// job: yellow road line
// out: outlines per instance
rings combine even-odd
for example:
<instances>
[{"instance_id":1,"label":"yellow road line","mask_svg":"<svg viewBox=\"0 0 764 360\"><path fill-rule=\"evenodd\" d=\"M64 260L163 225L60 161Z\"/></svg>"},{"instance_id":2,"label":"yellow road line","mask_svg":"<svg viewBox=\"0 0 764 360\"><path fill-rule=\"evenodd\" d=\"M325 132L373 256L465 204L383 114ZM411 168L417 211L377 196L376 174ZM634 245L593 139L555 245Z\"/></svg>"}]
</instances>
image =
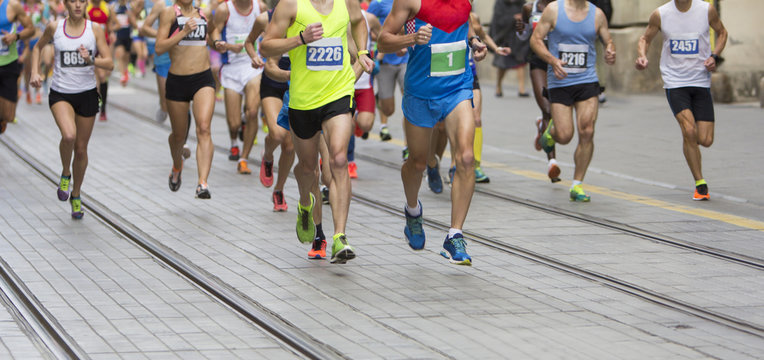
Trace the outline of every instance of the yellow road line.
<instances>
[{"instance_id":1,"label":"yellow road line","mask_svg":"<svg viewBox=\"0 0 764 360\"><path fill-rule=\"evenodd\" d=\"M743 217L716 211L696 208L671 203L644 196L631 194L589 184L586 184L586 191L592 193L659 208L714 220L753 230L764 231L764 222ZM498 169L516 175L545 182L549 181L547 174L529 170L514 168L501 163L488 162L482 161L482 164L492 169ZM403 147L406 144L400 139L395 138L387 142ZM562 181L556 185L570 187L570 181ZM444 159L451 157L447 150L444 154ZM370 134L370 138L380 139L376 134Z\"/></svg>"}]
</instances>

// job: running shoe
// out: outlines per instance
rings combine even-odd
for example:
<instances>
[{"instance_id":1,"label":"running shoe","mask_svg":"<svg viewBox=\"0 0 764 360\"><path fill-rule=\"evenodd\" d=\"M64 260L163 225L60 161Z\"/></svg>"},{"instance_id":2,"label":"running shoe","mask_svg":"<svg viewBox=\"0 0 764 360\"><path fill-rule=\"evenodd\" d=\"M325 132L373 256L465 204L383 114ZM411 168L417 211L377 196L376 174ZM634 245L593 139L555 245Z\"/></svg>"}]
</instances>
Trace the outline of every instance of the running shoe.
<instances>
[{"instance_id":1,"label":"running shoe","mask_svg":"<svg viewBox=\"0 0 764 360\"><path fill-rule=\"evenodd\" d=\"M312 214L315 201L313 194L311 192L310 197L310 205L306 207L298 202L298 213L296 229L298 240L303 243L308 243L314 240L316 236L316 229Z\"/></svg>"},{"instance_id":2,"label":"running shoe","mask_svg":"<svg viewBox=\"0 0 764 360\"><path fill-rule=\"evenodd\" d=\"M190 158L191 154L190 148L185 144L183 145L182 156L185 160L186 159Z\"/></svg>"},{"instance_id":3,"label":"running shoe","mask_svg":"<svg viewBox=\"0 0 764 360\"><path fill-rule=\"evenodd\" d=\"M6 129L7 125L7 121L3 119L0 119L0 134L4 133Z\"/></svg>"},{"instance_id":4,"label":"running shoe","mask_svg":"<svg viewBox=\"0 0 764 360\"><path fill-rule=\"evenodd\" d=\"M128 72L124 72L121 78L120 77L120 82L123 87L125 87L126 86L129 79L129 77Z\"/></svg>"},{"instance_id":5,"label":"running shoe","mask_svg":"<svg viewBox=\"0 0 764 360\"><path fill-rule=\"evenodd\" d=\"M155 114L155 121L158 123L162 123L167 120L168 115L169 114L160 108L162 107L158 108Z\"/></svg>"},{"instance_id":6,"label":"running shoe","mask_svg":"<svg viewBox=\"0 0 764 360\"><path fill-rule=\"evenodd\" d=\"M326 258L326 249L327 243L326 239L316 238L313 242L311 250L309 250L308 255L308 259L316 260L320 260Z\"/></svg>"},{"instance_id":7,"label":"running shoe","mask_svg":"<svg viewBox=\"0 0 764 360\"><path fill-rule=\"evenodd\" d=\"M556 162L551 162L549 163L548 172L548 176L553 184L554 183L561 181L561 179L559 178L561 171L559 167Z\"/></svg>"},{"instance_id":8,"label":"running shoe","mask_svg":"<svg viewBox=\"0 0 764 360\"><path fill-rule=\"evenodd\" d=\"M240 151L238 146L236 145L235 145L230 148L228 158L231 161L235 161L239 160L240 156Z\"/></svg>"},{"instance_id":9,"label":"running shoe","mask_svg":"<svg viewBox=\"0 0 764 360\"><path fill-rule=\"evenodd\" d=\"M103 109L100 113L99 120L100 121L104 122L107 121L106 111L104 110Z\"/></svg>"},{"instance_id":10,"label":"running shoe","mask_svg":"<svg viewBox=\"0 0 764 360\"><path fill-rule=\"evenodd\" d=\"M79 197L72 197L70 200L72 210L71 214L72 218L77 219L81 219L84 215L82 208L81 198Z\"/></svg>"},{"instance_id":11,"label":"running shoe","mask_svg":"<svg viewBox=\"0 0 764 360\"><path fill-rule=\"evenodd\" d=\"M173 165L173 168L169 177L169 187L171 191L176 192L180 188L181 184L181 179L182 167L181 165L181 169L176 171L176 170ZM173 182L173 173L177 173L177 182Z\"/></svg>"},{"instance_id":12,"label":"running shoe","mask_svg":"<svg viewBox=\"0 0 764 360\"><path fill-rule=\"evenodd\" d=\"M475 179L476 183L490 183L490 178L484 173L482 169L478 163L474 170L475 174Z\"/></svg>"},{"instance_id":13,"label":"running shoe","mask_svg":"<svg viewBox=\"0 0 764 360\"><path fill-rule=\"evenodd\" d=\"M363 135L364 131L356 124L355 123L354 135L357 137L361 137Z\"/></svg>"},{"instance_id":14,"label":"running shoe","mask_svg":"<svg viewBox=\"0 0 764 360\"><path fill-rule=\"evenodd\" d=\"M274 191L272 195L272 199L274 206L273 211L276 212L284 212L288 210L288 206L285 199L282 191Z\"/></svg>"},{"instance_id":15,"label":"running shoe","mask_svg":"<svg viewBox=\"0 0 764 360\"><path fill-rule=\"evenodd\" d=\"M536 129L537 129L533 144L536 151L541 151L542 149L541 143L539 141L544 131L543 124L543 119L542 117L538 117L535 121Z\"/></svg>"},{"instance_id":16,"label":"running shoe","mask_svg":"<svg viewBox=\"0 0 764 360\"><path fill-rule=\"evenodd\" d=\"M581 185L577 185L570 189L570 199L571 201L582 202L589 202L590 200L590 196L586 195L584 191L583 190Z\"/></svg>"},{"instance_id":17,"label":"running shoe","mask_svg":"<svg viewBox=\"0 0 764 360\"><path fill-rule=\"evenodd\" d=\"M357 167L356 163L353 161L352 161L348 163L348 167L349 177L352 179L356 179L358 178Z\"/></svg>"},{"instance_id":18,"label":"running shoe","mask_svg":"<svg viewBox=\"0 0 764 360\"><path fill-rule=\"evenodd\" d=\"M455 166L452 166L449 170L448 172L449 182L450 185L453 184L456 168Z\"/></svg>"},{"instance_id":19,"label":"running shoe","mask_svg":"<svg viewBox=\"0 0 764 360\"><path fill-rule=\"evenodd\" d=\"M402 161L405 162L409 157L409 149L407 147L403 147L405 148L402 151Z\"/></svg>"},{"instance_id":20,"label":"running shoe","mask_svg":"<svg viewBox=\"0 0 764 360\"><path fill-rule=\"evenodd\" d=\"M57 195L59 200L61 201L65 201L69 198L70 186L71 176L63 176L63 174L60 178L59 188L57 190Z\"/></svg>"},{"instance_id":21,"label":"running shoe","mask_svg":"<svg viewBox=\"0 0 764 360\"><path fill-rule=\"evenodd\" d=\"M710 200L710 197L707 184L703 184L696 186L696 188L693 196L693 200L699 201L704 200Z\"/></svg>"},{"instance_id":22,"label":"running shoe","mask_svg":"<svg viewBox=\"0 0 764 360\"><path fill-rule=\"evenodd\" d=\"M26 100L27 104L31 104L32 102L32 100L31 91L27 90L26 95Z\"/></svg>"},{"instance_id":23,"label":"running shoe","mask_svg":"<svg viewBox=\"0 0 764 360\"><path fill-rule=\"evenodd\" d=\"M261 163L260 167L259 178L263 186L268 187L272 186L274 178L273 175L273 161L269 162L264 160L264 155L261 159Z\"/></svg>"},{"instance_id":24,"label":"running shoe","mask_svg":"<svg viewBox=\"0 0 764 360\"><path fill-rule=\"evenodd\" d=\"M332 256L329 263L338 264L345 264L348 260L352 260L356 256L352 247L348 243L345 234L339 233L333 236Z\"/></svg>"},{"instance_id":25,"label":"running shoe","mask_svg":"<svg viewBox=\"0 0 764 360\"><path fill-rule=\"evenodd\" d=\"M369 136L369 132L367 131L368 132L363 132L361 136L361 137L363 140L367 140Z\"/></svg>"},{"instance_id":26,"label":"running shoe","mask_svg":"<svg viewBox=\"0 0 764 360\"><path fill-rule=\"evenodd\" d=\"M461 233L457 233L452 237L447 236L444 242L442 250L440 254L454 264L461 265L472 266L472 261L471 256L466 253L466 244Z\"/></svg>"},{"instance_id":27,"label":"running shoe","mask_svg":"<svg viewBox=\"0 0 764 360\"><path fill-rule=\"evenodd\" d=\"M550 133L551 128L554 120L550 120L548 125L542 134L539 138L539 144L546 153L549 153L554 150L555 142Z\"/></svg>"},{"instance_id":28,"label":"running shoe","mask_svg":"<svg viewBox=\"0 0 764 360\"><path fill-rule=\"evenodd\" d=\"M382 127L380 131L380 137L381 141L388 141L392 139L388 128L386 127Z\"/></svg>"},{"instance_id":29,"label":"running shoe","mask_svg":"<svg viewBox=\"0 0 764 360\"><path fill-rule=\"evenodd\" d=\"M41 95L39 92L36 94L35 103L38 105L42 104Z\"/></svg>"},{"instance_id":30,"label":"running shoe","mask_svg":"<svg viewBox=\"0 0 764 360\"><path fill-rule=\"evenodd\" d=\"M416 217L409 214L405 206L404 208L404 212L406 219L406 225L404 228L404 234L410 246L413 250L421 250L424 248L426 240L423 225L423 210L421 202L418 202L419 206L422 210L422 212Z\"/></svg>"},{"instance_id":31,"label":"running shoe","mask_svg":"<svg viewBox=\"0 0 764 360\"><path fill-rule=\"evenodd\" d=\"M426 171L428 183L430 190L437 194L441 193L443 190L443 184L442 179L439 172L439 160L436 155L438 162L435 167L431 167L430 168L428 164Z\"/></svg>"},{"instance_id":32,"label":"running shoe","mask_svg":"<svg viewBox=\"0 0 764 360\"><path fill-rule=\"evenodd\" d=\"M329 188L326 186L322 185L321 187L321 191L322 203L327 205L330 204L329 195Z\"/></svg>"},{"instance_id":33,"label":"running shoe","mask_svg":"<svg viewBox=\"0 0 764 360\"><path fill-rule=\"evenodd\" d=\"M248 163L246 159L240 159L237 165L237 170L239 174L243 174L246 175L251 174L251 170L248 167Z\"/></svg>"},{"instance_id":34,"label":"running shoe","mask_svg":"<svg viewBox=\"0 0 764 360\"><path fill-rule=\"evenodd\" d=\"M211 198L211 194L207 185L205 185L199 184L196 189L195 196L199 199L209 199Z\"/></svg>"}]
</instances>

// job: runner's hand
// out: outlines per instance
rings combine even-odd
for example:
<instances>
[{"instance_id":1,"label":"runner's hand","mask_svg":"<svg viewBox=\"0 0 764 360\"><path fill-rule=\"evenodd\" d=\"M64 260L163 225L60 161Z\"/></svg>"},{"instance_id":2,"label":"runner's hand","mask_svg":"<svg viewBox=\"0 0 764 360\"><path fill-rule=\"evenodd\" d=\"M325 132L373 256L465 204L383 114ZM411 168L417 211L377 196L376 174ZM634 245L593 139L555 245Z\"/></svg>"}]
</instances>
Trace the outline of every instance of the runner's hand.
<instances>
[{"instance_id":1,"label":"runner's hand","mask_svg":"<svg viewBox=\"0 0 764 360\"><path fill-rule=\"evenodd\" d=\"M30 77L30 82L29 82L31 86L37 89L41 88L42 84L42 78L39 73L32 73Z\"/></svg>"},{"instance_id":2,"label":"runner's hand","mask_svg":"<svg viewBox=\"0 0 764 360\"><path fill-rule=\"evenodd\" d=\"M641 56L636 59L635 66L637 70L643 70L647 68L649 62L646 56Z\"/></svg>"},{"instance_id":3,"label":"runner's hand","mask_svg":"<svg viewBox=\"0 0 764 360\"><path fill-rule=\"evenodd\" d=\"M397 56L402 57L406 55L408 51L407 48L403 48L395 53Z\"/></svg>"},{"instance_id":4,"label":"runner's hand","mask_svg":"<svg viewBox=\"0 0 764 360\"><path fill-rule=\"evenodd\" d=\"M364 56L364 55L359 56L358 62L359 62L365 72L370 73L373 71L375 65L373 60L368 55Z\"/></svg>"},{"instance_id":5,"label":"runner's hand","mask_svg":"<svg viewBox=\"0 0 764 360\"><path fill-rule=\"evenodd\" d=\"M264 67L264 63L265 64L260 56L259 55L252 58L251 59L251 66L254 68L258 69Z\"/></svg>"},{"instance_id":6,"label":"runner's hand","mask_svg":"<svg viewBox=\"0 0 764 360\"><path fill-rule=\"evenodd\" d=\"M704 65L707 71L710 72L714 72L716 69L716 60L712 57L710 57L705 60Z\"/></svg>"},{"instance_id":7,"label":"runner's hand","mask_svg":"<svg viewBox=\"0 0 764 360\"><path fill-rule=\"evenodd\" d=\"M562 66L566 64L566 63L559 59L555 59L555 61L551 64L553 69L554 74L557 79L563 79L567 77L567 73Z\"/></svg>"},{"instance_id":8,"label":"runner's hand","mask_svg":"<svg viewBox=\"0 0 764 360\"><path fill-rule=\"evenodd\" d=\"M507 56L511 54L511 48L507 47L501 47L501 46L496 48L496 54L504 56Z\"/></svg>"},{"instance_id":9,"label":"runner's hand","mask_svg":"<svg viewBox=\"0 0 764 360\"><path fill-rule=\"evenodd\" d=\"M227 50L226 49L227 42L223 40L219 40L214 42L215 49L220 53L223 53Z\"/></svg>"},{"instance_id":10,"label":"runner's hand","mask_svg":"<svg viewBox=\"0 0 764 360\"><path fill-rule=\"evenodd\" d=\"M2 38L2 42L6 45L10 45L16 41L16 33L9 33L8 31L2 30L2 34L3 34Z\"/></svg>"},{"instance_id":11,"label":"runner's hand","mask_svg":"<svg viewBox=\"0 0 764 360\"><path fill-rule=\"evenodd\" d=\"M308 25L304 31L302 32L302 36L306 44L319 40L323 38L323 28L321 22L317 22Z\"/></svg>"},{"instance_id":12,"label":"runner's hand","mask_svg":"<svg viewBox=\"0 0 764 360\"><path fill-rule=\"evenodd\" d=\"M89 51L85 48L83 44L82 43L78 49L80 56L85 60L86 64L91 64L91 60Z\"/></svg>"},{"instance_id":13,"label":"runner's hand","mask_svg":"<svg viewBox=\"0 0 764 360\"><path fill-rule=\"evenodd\" d=\"M614 49L610 46L608 46L605 52L605 60L608 65L612 65L615 64L616 58L616 53Z\"/></svg>"},{"instance_id":14,"label":"runner's hand","mask_svg":"<svg viewBox=\"0 0 764 360\"><path fill-rule=\"evenodd\" d=\"M182 31L187 35L194 31L198 26L196 22L195 18L188 18L188 19L183 27Z\"/></svg>"},{"instance_id":15,"label":"runner's hand","mask_svg":"<svg viewBox=\"0 0 764 360\"><path fill-rule=\"evenodd\" d=\"M430 40L432 36L432 28L433 28L431 24L427 24L427 25L420 27L416 33L415 34L415 44L420 45L426 45Z\"/></svg>"},{"instance_id":16,"label":"runner's hand","mask_svg":"<svg viewBox=\"0 0 764 360\"><path fill-rule=\"evenodd\" d=\"M473 41L472 49L473 53L474 61L478 62L483 60L487 54L487 47L483 42L477 41Z\"/></svg>"},{"instance_id":17,"label":"runner's hand","mask_svg":"<svg viewBox=\"0 0 764 360\"><path fill-rule=\"evenodd\" d=\"M244 47L244 44L242 43L240 44L234 44L228 46L230 47L227 49L233 53L237 53L241 52Z\"/></svg>"}]
</instances>

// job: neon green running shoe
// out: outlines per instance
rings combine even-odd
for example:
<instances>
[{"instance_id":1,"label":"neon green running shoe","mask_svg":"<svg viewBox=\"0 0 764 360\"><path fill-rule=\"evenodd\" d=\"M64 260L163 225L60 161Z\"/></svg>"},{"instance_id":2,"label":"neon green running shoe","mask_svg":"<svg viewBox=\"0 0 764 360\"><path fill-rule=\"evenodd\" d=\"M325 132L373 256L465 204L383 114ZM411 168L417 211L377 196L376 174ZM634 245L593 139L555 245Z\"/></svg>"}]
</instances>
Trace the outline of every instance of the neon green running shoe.
<instances>
[{"instance_id":1,"label":"neon green running shoe","mask_svg":"<svg viewBox=\"0 0 764 360\"><path fill-rule=\"evenodd\" d=\"M82 208L81 198L79 197L72 197L70 200L72 210L71 214L72 218L77 219L81 219L84 215Z\"/></svg>"},{"instance_id":2,"label":"neon green running shoe","mask_svg":"<svg viewBox=\"0 0 764 360\"><path fill-rule=\"evenodd\" d=\"M570 189L570 200L572 201L583 202L589 202L590 200L590 196L586 195L584 191L583 190L581 185L577 185Z\"/></svg>"},{"instance_id":3,"label":"neon green running shoe","mask_svg":"<svg viewBox=\"0 0 764 360\"><path fill-rule=\"evenodd\" d=\"M310 196L311 202L309 206L305 207L298 202L298 213L296 229L298 238L301 243L311 243L315 239L316 233L316 229L312 214L315 201L313 194L311 192Z\"/></svg>"},{"instance_id":4,"label":"neon green running shoe","mask_svg":"<svg viewBox=\"0 0 764 360\"><path fill-rule=\"evenodd\" d=\"M355 254L353 248L347 243L346 235L342 233L338 233L333 236L332 256L329 263L338 264L343 264L350 260L355 259Z\"/></svg>"},{"instance_id":5,"label":"neon green running shoe","mask_svg":"<svg viewBox=\"0 0 764 360\"><path fill-rule=\"evenodd\" d=\"M549 122L547 127L539 138L539 144L546 153L550 153L554 150L555 142L550 133L551 128L553 123L553 118Z\"/></svg>"}]
</instances>

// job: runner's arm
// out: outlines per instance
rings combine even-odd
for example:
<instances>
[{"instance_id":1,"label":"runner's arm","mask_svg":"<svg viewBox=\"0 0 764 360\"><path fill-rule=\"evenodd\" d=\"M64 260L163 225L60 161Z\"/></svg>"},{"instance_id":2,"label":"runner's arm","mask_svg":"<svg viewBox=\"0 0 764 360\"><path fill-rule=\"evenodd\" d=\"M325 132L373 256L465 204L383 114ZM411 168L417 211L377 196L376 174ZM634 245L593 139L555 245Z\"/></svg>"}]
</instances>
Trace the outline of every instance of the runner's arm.
<instances>
[{"instance_id":1,"label":"runner's arm","mask_svg":"<svg viewBox=\"0 0 764 360\"><path fill-rule=\"evenodd\" d=\"M281 69L278 65L279 57L271 57L267 59L264 70L265 74L272 80L282 82L286 82L290 80L290 70L285 70Z\"/></svg>"},{"instance_id":2,"label":"runner's arm","mask_svg":"<svg viewBox=\"0 0 764 360\"><path fill-rule=\"evenodd\" d=\"M296 0L280 0L273 13L272 18L267 27L260 45L260 54L268 58L271 57L277 57L299 46L304 45L300 36L294 36L290 38L285 38L288 28L294 21L297 10L297 4Z\"/></svg>"},{"instance_id":3,"label":"runner's arm","mask_svg":"<svg viewBox=\"0 0 764 360\"><path fill-rule=\"evenodd\" d=\"M507 47L502 47L498 46L488 33L485 32L480 22L479 16L475 13L471 13L470 15L472 23L472 26L476 36L480 37L486 45L491 52L501 55L505 56L511 54L511 49Z\"/></svg>"},{"instance_id":4,"label":"runner's arm","mask_svg":"<svg viewBox=\"0 0 764 360\"><path fill-rule=\"evenodd\" d=\"M157 30L152 27L155 21L159 21L158 20L159 15L164 8L164 0L157 0L152 8L150 12L145 19L143 25L139 30L139 34L142 36L156 38L157 34Z\"/></svg>"},{"instance_id":5,"label":"runner's arm","mask_svg":"<svg viewBox=\"0 0 764 360\"><path fill-rule=\"evenodd\" d=\"M18 34L18 40L25 40L31 38L35 34L36 30L32 21L30 17L25 12L22 4L19 1L13 0L8 4L11 5L15 13L17 22L21 23L24 29L20 32ZM3 42L9 45L9 42L6 42L6 37L12 36L15 37L15 34L11 34L5 33L3 36ZM17 39L13 39L15 42Z\"/></svg>"},{"instance_id":6,"label":"runner's arm","mask_svg":"<svg viewBox=\"0 0 764 360\"><path fill-rule=\"evenodd\" d=\"M709 26L713 29L716 34L715 48L713 51L712 56L705 60L704 64L707 70L711 72L716 70L717 65L717 58L725 48L728 36L728 32L721 21L719 15L714 6L709 6Z\"/></svg>"},{"instance_id":7,"label":"runner's arm","mask_svg":"<svg viewBox=\"0 0 764 360\"><path fill-rule=\"evenodd\" d=\"M536 54L541 59L552 67L556 78L562 79L566 77L567 73L562 66L563 64L561 60L557 58L552 54L544 43L543 39L547 36L549 32L553 30L556 24L556 20L558 11L557 2L553 2L546 7L531 37L530 44L531 48Z\"/></svg>"},{"instance_id":8,"label":"runner's arm","mask_svg":"<svg viewBox=\"0 0 764 360\"><path fill-rule=\"evenodd\" d=\"M637 49L637 58L635 64L636 70L644 70L648 65L647 52L653 39L661 29L661 20L659 10L656 9L651 15L646 29L644 33L639 39Z\"/></svg>"},{"instance_id":9,"label":"runner's arm","mask_svg":"<svg viewBox=\"0 0 764 360\"><path fill-rule=\"evenodd\" d=\"M189 19L185 27L172 36L170 36L169 32L171 25L175 20L175 10L171 7L167 7L160 12L159 21L159 27L157 31L157 35L155 47L156 53L159 55L169 51L172 47L176 45L188 34L197 26L188 26L190 21L195 21L194 18Z\"/></svg>"},{"instance_id":10,"label":"runner's arm","mask_svg":"<svg viewBox=\"0 0 764 360\"><path fill-rule=\"evenodd\" d=\"M407 20L413 16L413 10L412 5L410 0L405 0L401 1L394 1L392 8L385 21L378 39L378 51L386 53L394 53L400 50L413 46L417 43L417 37L422 35L418 32L410 34L404 34L401 32ZM424 26L420 28L425 28L428 26Z\"/></svg>"},{"instance_id":11,"label":"runner's arm","mask_svg":"<svg viewBox=\"0 0 764 360\"><path fill-rule=\"evenodd\" d=\"M607 64L612 66L616 60L616 52L615 45L609 32L607 19L604 13L601 9L597 8L596 11L595 20L598 25L598 32L600 40L605 47L605 53L604 57Z\"/></svg>"},{"instance_id":12,"label":"runner's arm","mask_svg":"<svg viewBox=\"0 0 764 360\"><path fill-rule=\"evenodd\" d=\"M229 15L228 7L226 3L222 3L218 5L212 20L212 30L209 37L212 41L212 45L217 51L222 53L229 50L229 44L225 41L227 40L222 38L222 30L226 23L228 19Z\"/></svg>"},{"instance_id":13,"label":"runner's arm","mask_svg":"<svg viewBox=\"0 0 764 360\"><path fill-rule=\"evenodd\" d=\"M39 46L35 46L32 52L30 84L36 88L40 88L42 83L42 79L39 73L40 68L41 48L51 42L54 34L58 26L58 21L50 21L46 27L38 42Z\"/></svg>"},{"instance_id":14,"label":"runner's arm","mask_svg":"<svg viewBox=\"0 0 764 360\"><path fill-rule=\"evenodd\" d=\"M245 49L248 55L252 58L259 57L257 51L254 46L257 40L264 32L268 24L268 16L267 12L263 12L257 17L253 26L245 42Z\"/></svg>"},{"instance_id":15,"label":"runner's arm","mask_svg":"<svg viewBox=\"0 0 764 360\"><path fill-rule=\"evenodd\" d=\"M110 71L113 70L114 66L109 45L107 44L105 35L104 31L101 27L96 26L92 27L95 36L96 42L97 57L95 53L93 56L93 63L96 67Z\"/></svg>"}]
</instances>

